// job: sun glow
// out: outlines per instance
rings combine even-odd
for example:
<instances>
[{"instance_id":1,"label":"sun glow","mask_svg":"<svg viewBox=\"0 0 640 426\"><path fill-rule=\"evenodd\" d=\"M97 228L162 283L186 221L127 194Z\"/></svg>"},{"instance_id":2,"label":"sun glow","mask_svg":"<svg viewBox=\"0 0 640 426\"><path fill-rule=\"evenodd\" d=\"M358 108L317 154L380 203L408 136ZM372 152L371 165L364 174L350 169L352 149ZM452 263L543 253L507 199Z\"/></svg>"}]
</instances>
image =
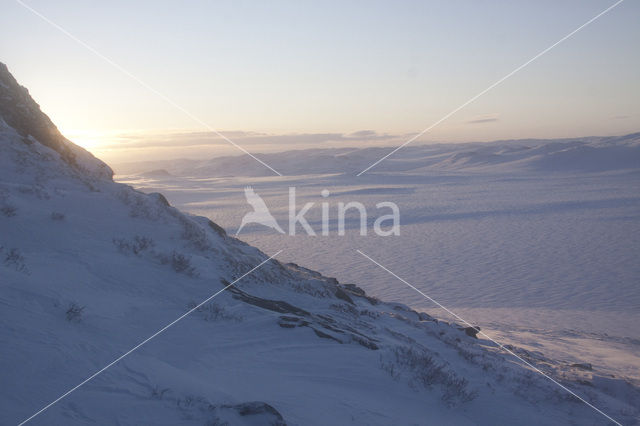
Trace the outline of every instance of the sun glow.
<instances>
[{"instance_id":1,"label":"sun glow","mask_svg":"<svg viewBox=\"0 0 640 426\"><path fill-rule=\"evenodd\" d=\"M88 130L68 129L62 130L61 128L61 133L72 142L92 152L104 147L105 143L105 139L108 139L108 135L99 132Z\"/></svg>"}]
</instances>

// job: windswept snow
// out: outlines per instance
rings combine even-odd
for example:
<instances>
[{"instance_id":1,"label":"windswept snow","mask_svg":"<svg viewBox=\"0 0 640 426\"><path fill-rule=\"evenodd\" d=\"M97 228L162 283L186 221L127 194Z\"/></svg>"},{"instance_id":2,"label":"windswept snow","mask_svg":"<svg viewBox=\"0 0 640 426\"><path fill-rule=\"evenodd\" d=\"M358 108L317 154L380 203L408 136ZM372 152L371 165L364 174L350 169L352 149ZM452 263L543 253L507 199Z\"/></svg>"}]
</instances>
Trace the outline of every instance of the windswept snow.
<instances>
[{"instance_id":1,"label":"windswept snow","mask_svg":"<svg viewBox=\"0 0 640 426\"><path fill-rule=\"evenodd\" d=\"M511 141L481 144L416 147L413 152L402 152L378 171L354 177L354 172L381 153L377 149L350 150L346 155L361 162L347 173L312 174L306 165L285 178L263 177L206 177L202 167L171 170L180 177L151 179L119 176L120 180L146 191L160 191L182 209L211 218L234 234L244 213L250 209L243 197L243 187L252 184L281 224L287 225L289 186L295 186L299 210L306 201L316 203L305 217L318 232L322 224L320 202L331 203L330 235L310 237L301 229L295 237L279 234L259 225L243 229L240 238L266 251L285 248L281 258L307 266L346 282L356 282L368 292L382 299L401 302L441 318L453 318L407 286L360 256L354 249L360 249L462 317L479 326L498 341L513 344L567 365L586 363L605 375L640 382L640 331L640 291L638 287L640 246L640 164L638 160L638 135L612 138L591 138L575 141ZM376 213L375 203L391 200L400 206L402 229L399 237L358 236L358 217L349 217L347 236L338 236L335 212L339 202L364 202L369 213ZM305 152L283 152L277 169L296 168L295 157L303 164L313 163L314 170L333 170L335 150L309 151L311 159L304 159ZM330 198L320 197L321 189L330 189ZM233 167L235 159L225 159L228 169ZM225 174L212 168L213 176Z\"/></svg>"},{"instance_id":2,"label":"windswept snow","mask_svg":"<svg viewBox=\"0 0 640 426\"><path fill-rule=\"evenodd\" d=\"M18 130L5 122L0 131L0 346L0 424L18 424L150 336L267 259L267 255L284 248L283 257L268 262L153 339L31 420L33 424L355 424L607 424L606 418L541 375L525 367L487 340L470 337L459 324L443 322L404 303L384 302L366 293L371 275L363 274L356 285L343 284L304 267L322 258L322 249L299 265L279 261L297 256L301 246L286 245L264 252L231 237L207 218L179 212L160 193L145 194L113 180L99 161L84 153L85 165L69 160L68 149L40 143L26 127ZM637 384L582 364L571 365L537 351L515 347L511 350L549 374L618 421L629 424L638 423L640 395ZM238 181L220 190L187 178L161 190L179 205L197 193L209 196L209 202L227 205ZM227 228L232 211L207 205L208 216L221 216ZM400 180L373 189L373 194L389 194L395 186L412 187ZM371 184L344 188L344 193L371 194ZM11 105L13 89L5 82L0 100ZM439 273L423 261L413 272ZM356 267L373 275L375 267L360 261ZM444 208L428 213L432 219L451 213ZM462 242L457 247L464 259L466 250ZM42 114L33 104L28 113ZM416 275L406 277L419 285Z\"/></svg>"}]
</instances>

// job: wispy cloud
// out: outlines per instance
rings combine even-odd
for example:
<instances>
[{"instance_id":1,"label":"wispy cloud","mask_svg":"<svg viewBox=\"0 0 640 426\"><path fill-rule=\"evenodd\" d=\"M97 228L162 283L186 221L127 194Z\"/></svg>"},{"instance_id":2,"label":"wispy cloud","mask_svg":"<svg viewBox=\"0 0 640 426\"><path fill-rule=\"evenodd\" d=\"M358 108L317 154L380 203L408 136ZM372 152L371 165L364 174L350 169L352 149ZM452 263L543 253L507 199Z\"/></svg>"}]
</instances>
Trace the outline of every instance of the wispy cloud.
<instances>
[{"instance_id":1,"label":"wispy cloud","mask_svg":"<svg viewBox=\"0 0 640 426\"><path fill-rule=\"evenodd\" d=\"M234 154L232 147L220 136L210 132L174 129L165 131L121 131L103 134L77 130L71 130L63 132L70 140L90 149L93 153L108 162L123 162L142 157L151 160L174 158L197 158L230 155ZM269 153L293 150L320 148L349 148L393 145L399 141L411 136L406 134L395 134L379 133L373 130L362 130L353 132L317 133L289 133L277 134L237 130L220 132L226 136L258 153Z\"/></svg>"},{"instance_id":2,"label":"wispy cloud","mask_svg":"<svg viewBox=\"0 0 640 426\"><path fill-rule=\"evenodd\" d=\"M476 116L465 122L468 124L480 124L494 122L499 121L499 114L495 113L491 113L493 114L487 114Z\"/></svg>"},{"instance_id":3,"label":"wispy cloud","mask_svg":"<svg viewBox=\"0 0 640 426\"><path fill-rule=\"evenodd\" d=\"M331 144L349 144L353 146L361 143L375 141L390 141L405 135L380 134L372 130L363 130L351 133L312 133L290 134L272 134L240 131L222 132L228 137L232 137L244 145L267 146L279 146L283 148L297 146L313 146ZM109 149L115 150L124 149L182 147L180 148L224 145L225 141L220 137L209 132L198 132L176 132L154 133L150 132L124 133L119 134L107 141Z\"/></svg>"}]
</instances>

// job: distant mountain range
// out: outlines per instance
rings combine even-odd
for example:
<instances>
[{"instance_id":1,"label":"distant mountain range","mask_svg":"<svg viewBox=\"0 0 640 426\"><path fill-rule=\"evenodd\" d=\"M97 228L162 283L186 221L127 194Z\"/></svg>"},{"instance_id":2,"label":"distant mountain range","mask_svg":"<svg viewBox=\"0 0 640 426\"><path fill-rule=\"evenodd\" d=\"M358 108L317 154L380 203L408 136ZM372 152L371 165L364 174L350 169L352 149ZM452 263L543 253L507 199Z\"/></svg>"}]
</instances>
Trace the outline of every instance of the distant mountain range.
<instances>
[{"instance_id":1,"label":"distant mountain range","mask_svg":"<svg viewBox=\"0 0 640 426\"><path fill-rule=\"evenodd\" d=\"M640 132L623 136L541 140L510 140L506 141L406 146L373 168L367 173L408 173L415 174L435 172L479 171L494 171L498 173L507 171L544 172L599 172L615 170L640 169ZM288 176L314 174L357 174L392 151L394 147L376 148L330 148L286 151L280 153L256 154L259 158L283 174ZM247 155L221 157L205 160L191 160L187 159L115 164L117 174L138 174L160 169L177 176L217 177L234 176L270 176L274 173Z\"/></svg>"}]
</instances>

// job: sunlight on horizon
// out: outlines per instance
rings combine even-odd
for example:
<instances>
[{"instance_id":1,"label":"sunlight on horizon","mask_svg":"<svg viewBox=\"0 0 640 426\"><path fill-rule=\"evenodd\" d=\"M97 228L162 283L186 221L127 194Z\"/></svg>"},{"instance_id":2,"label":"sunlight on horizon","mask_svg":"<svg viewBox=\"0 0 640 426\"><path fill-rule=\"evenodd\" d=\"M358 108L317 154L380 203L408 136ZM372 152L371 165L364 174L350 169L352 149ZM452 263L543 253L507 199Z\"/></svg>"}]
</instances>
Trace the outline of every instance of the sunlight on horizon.
<instances>
[{"instance_id":1,"label":"sunlight on horizon","mask_svg":"<svg viewBox=\"0 0 640 426\"><path fill-rule=\"evenodd\" d=\"M126 157L123 149L138 157L185 153L196 156L232 152L215 141L204 141L196 151L194 142L163 135L169 129L185 128L200 133L205 125L225 133L225 128L282 135L280 151L301 147L291 134L347 133L368 130L383 134L405 135L419 132L602 10L602 2L594 0L573 4L512 3L470 2L462 8L454 4L405 3L404 8L392 3L336 4L341 13L334 13L331 5L277 3L238 9L233 3L197 3L186 9L180 4L162 4L153 20L148 19L149 3L91 5L71 0L65 4L75 12L69 15L58 3L35 2L33 7L77 38L121 66L119 70L16 3L3 9L5 40L20 40L16 43L3 43L3 61L35 98L68 138L95 153ZM463 142L526 138L553 138L631 134L640 128L640 86L637 81L640 59L631 40L638 40L637 2L626 2L427 133L425 142ZM120 138L118 129L150 128L161 144L134 135L135 143ZM361 139L359 146L381 145L380 140ZM245 141L254 153L267 147ZM39 67L33 67L33 52L38 52ZM141 149L148 144L159 152ZM169 150L168 138L176 144ZM48 40L44 50L40 40Z\"/></svg>"},{"instance_id":2,"label":"sunlight on horizon","mask_svg":"<svg viewBox=\"0 0 640 426\"><path fill-rule=\"evenodd\" d=\"M68 129L59 129L64 136L72 142L93 153L94 150L100 150L101 148L105 148L108 143L108 137L105 133L88 130Z\"/></svg>"}]
</instances>

